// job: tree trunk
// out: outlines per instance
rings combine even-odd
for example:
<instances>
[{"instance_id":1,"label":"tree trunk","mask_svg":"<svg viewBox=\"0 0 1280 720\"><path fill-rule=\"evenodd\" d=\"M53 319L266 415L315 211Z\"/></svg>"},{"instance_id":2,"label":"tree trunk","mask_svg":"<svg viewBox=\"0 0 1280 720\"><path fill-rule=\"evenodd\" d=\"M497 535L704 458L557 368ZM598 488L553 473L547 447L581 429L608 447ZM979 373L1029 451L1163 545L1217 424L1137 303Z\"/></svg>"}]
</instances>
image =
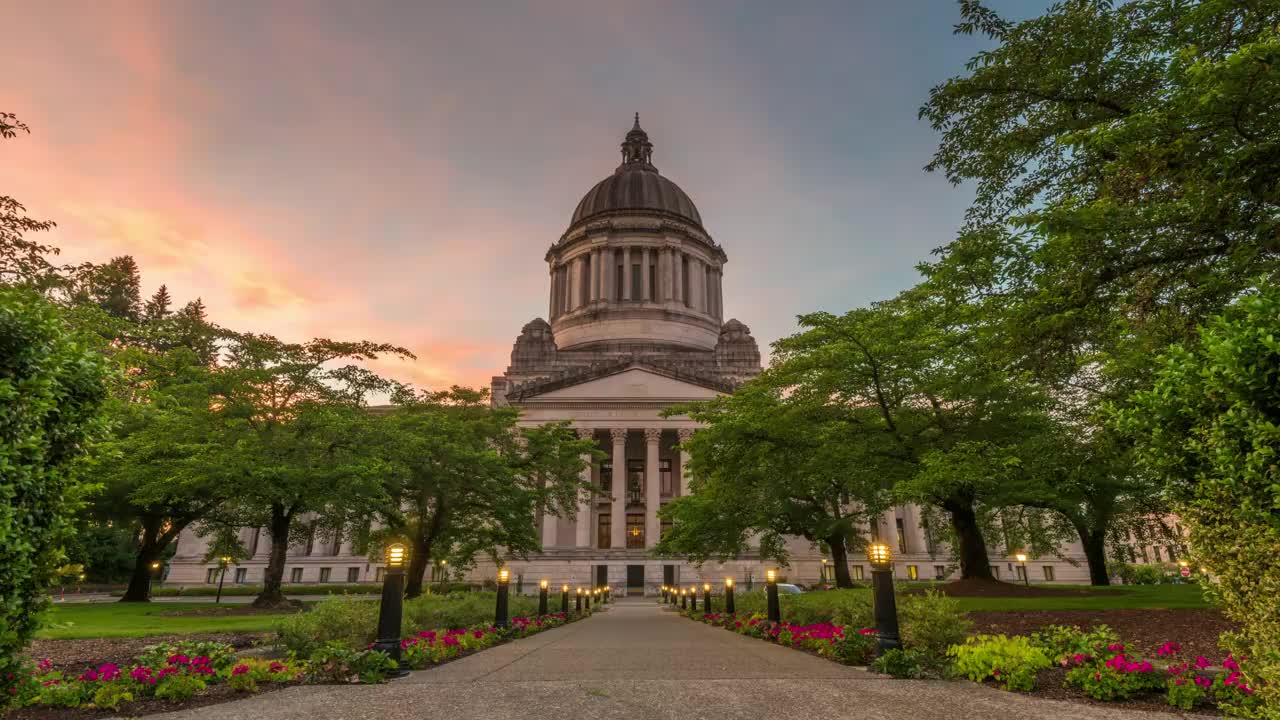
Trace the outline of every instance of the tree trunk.
<instances>
[{"instance_id":1,"label":"tree trunk","mask_svg":"<svg viewBox=\"0 0 1280 720\"><path fill-rule=\"evenodd\" d=\"M434 509L429 518L422 517L423 510L419 509L418 532L413 541L413 549L406 579L406 598L413 598L422 595L426 569L431 561L431 554L444 523L445 511L442 499L436 496L433 500Z\"/></svg>"},{"instance_id":2,"label":"tree trunk","mask_svg":"<svg viewBox=\"0 0 1280 720\"><path fill-rule=\"evenodd\" d=\"M1090 584L1096 586L1110 586L1110 581L1107 567L1105 541L1105 531L1100 528L1090 529L1083 523L1073 523L1083 547L1088 565L1090 576Z\"/></svg>"},{"instance_id":3,"label":"tree trunk","mask_svg":"<svg viewBox=\"0 0 1280 720\"><path fill-rule=\"evenodd\" d=\"M971 499L960 496L953 496L941 505L950 515L958 546L956 550L960 565L961 579L975 579L994 580L984 539L980 529Z\"/></svg>"},{"instance_id":4,"label":"tree trunk","mask_svg":"<svg viewBox=\"0 0 1280 720\"><path fill-rule=\"evenodd\" d=\"M161 557L164 547L159 541L162 519L157 516L144 516L142 520L142 537L139 545L129 583L121 602L149 602L153 572L150 565Z\"/></svg>"},{"instance_id":5,"label":"tree trunk","mask_svg":"<svg viewBox=\"0 0 1280 720\"><path fill-rule=\"evenodd\" d=\"M827 539L827 543L831 552L837 588L854 588L854 586L849 572L845 537L837 535Z\"/></svg>"},{"instance_id":6,"label":"tree trunk","mask_svg":"<svg viewBox=\"0 0 1280 720\"><path fill-rule=\"evenodd\" d=\"M271 546L268 565L264 573L263 590L252 603L255 608L271 608L295 605L284 596L282 589L284 571L287 560L292 514L281 504L273 504L268 528L271 541Z\"/></svg>"}]
</instances>

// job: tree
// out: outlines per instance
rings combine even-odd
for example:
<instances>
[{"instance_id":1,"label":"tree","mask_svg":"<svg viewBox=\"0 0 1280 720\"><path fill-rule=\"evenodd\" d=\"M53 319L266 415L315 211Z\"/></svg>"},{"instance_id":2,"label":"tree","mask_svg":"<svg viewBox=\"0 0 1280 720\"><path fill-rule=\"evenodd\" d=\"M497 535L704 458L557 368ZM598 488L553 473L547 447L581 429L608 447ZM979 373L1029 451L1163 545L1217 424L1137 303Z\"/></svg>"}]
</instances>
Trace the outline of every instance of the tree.
<instances>
[{"instance_id":1,"label":"tree","mask_svg":"<svg viewBox=\"0 0 1280 720\"><path fill-rule=\"evenodd\" d=\"M9 690L18 672L16 654L28 643L36 627L38 613L46 601L46 591L64 557L65 534L87 488L74 470L76 465L107 426L102 407L107 395L108 370L100 354L80 338L74 336L56 308L30 290L0 287L0 569L0 689Z\"/></svg>"},{"instance_id":2,"label":"tree","mask_svg":"<svg viewBox=\"0 0 1280 720\"><path fill-rule=\"evenodd\" d=\"M1275 559L1280 550L1280 299L1280 291L1269 285L1245 296L1221 316L1213 318L1202 328L1198 343L1177 344L1159 359L1154 388L1137 393L1132 406L1114 405L1114 426L1136 438L1138 462L1161 479L1176 499L1179 517L1186 523L1196 564L1209 568L1209 576L1202 578L1205 589L1242 629L1223 638L1232 651L1250 661L1241 667L1251 685L1274 717L1280 710L1280 568Z\"/></svg>"},{"instance_id":3,"label":"tree","mask_svg":"<svg viewBox=\"0 0 1280 720\"><path fill-rule=\"evenodd\" d=\"M395 406L374 416L380 453L388 462L395 507L381 536L406 538L411 546L406 591L410 598L421 594L426 571L432 561L447 556L455 566L468 564L475 555L485 553L497 560L502 553L518 556L541 549L536 519L545 514L573 516L582 487L580 475L585 466L582 457L594 454L592 441L579 439L565 423L517 428L518 410L490 407L486 392L458 387L437 393L418 392L405 386L393 396Z\"/></svg>"},{"instance_id":4,"label":"tree","mask_svg":"<svg viewBox=\"0 0 1280 720\"><path fill-rule=\"evenodd\" d=\"M57 254L57 248L27 239L24 235L51 230L56 225L51 221L36 220L27 216L25 207L12 197L0 195L0 285L27 285L40 289L48 286L55 275L55 269L44 256ZM14 139L19 132L30 133L29 128L10 113L0 112L0 139Z\"/></svg>"},{"instance_id":5,"label":"tree","mask_svg":"<svg viewBox=\"0 0 1280 720\"><path fill-rule=\"evenodd\" d=\"M112 258L107 264L87 267L79 275L78 287L73 295L73 301L96 305L110 316L133 323L139 323L143 314L140 271L132 256L125 255Z\"/></svg>"},{"instance_id":6,"label":"tree","mask_svg":"<svg viewBox=\"0 0 1280 720\"><path fill-rule=\"evenodd\" d=\"M898 462L886 463L876 452L877 439L857 434L852 428L865 421L868 410L812 402L812 397L778 384L779 374L767 371L728 396L685 407L674 408L668 412L686 414L706 426L688 441L692 493L667 503L659 513L673 523L654 551L658 554L683 556L700 563L715 556L721 561L748 551L751 537L758 534L759 554L786 563L785 536L798 536L830 549L838 587L852 587L846 554L862 544L858 528L888 508L890 480Z\"/></svg>"},{"instance_id":7,"label":"tree","mask_svg":"<svg viewBox=\"0 0 1280 720\"><path fill-rule=\"evenodd\" d=\"M166 285L162 284L153 295L152 297L147 300L142 313L142 319L149 323L165 319L171 314L170 307L172 301Z\"/></svg>"},{"instance_id":8,"label":"tree","mask_svg":"<svg viewBox=\"0 0 1280 720\"><path fill-rule=\"evenodd\" d=\"M272 544L262 592L253 603L260 608L290 604L281 591L289 543L301 529L297 520L310 513L321 515L334 527L348 526L355 519L388 512L391 499L383 480L387 469L367 438L372 421L365 402L371 393L392 391L394 384L353 363L373 360L383 355L413 357L407 350L393 345L366 341L350 342L316 339L306 343L286 343L268 335L232 334L227 341L224 366L216 373L219 386L214 396L219 437L211 467L222 468L226 488L238 505L238 519L230 524L267 528Z\"/></svg>"}]
</instances>

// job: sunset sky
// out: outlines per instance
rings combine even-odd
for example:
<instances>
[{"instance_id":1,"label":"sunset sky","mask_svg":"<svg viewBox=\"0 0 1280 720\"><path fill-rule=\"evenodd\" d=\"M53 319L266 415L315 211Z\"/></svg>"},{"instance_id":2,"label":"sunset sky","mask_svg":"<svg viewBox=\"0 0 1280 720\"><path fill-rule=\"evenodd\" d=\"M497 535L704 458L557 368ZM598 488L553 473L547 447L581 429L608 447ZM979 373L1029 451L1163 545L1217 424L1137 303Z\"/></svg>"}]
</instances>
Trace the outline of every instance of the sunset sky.
<instances>
[{"instance_id":1,"label":"sunset sky","mask_svg":"<svg viewBox=\"0 0 1280 720\"><path fill-rule=\"evenodd\" d=\"M0 144L0 192L24 202L33 216L59 222L50 239L69 261L103 261L126 252L138 259L146 294L165 282L178 303L201 295L218 324L299 341L315 336L395 342L416 352L417 363L385 363L387 373L428 387L484 383L507 367L512 342L525 322L548 313L545 250L560 236L579 198L618 164L618 147L636 111L655 145L654 163L694 199L709 231L729 255L724 284L726 315L746 322L763 346L795 330L795 315L818 309L839 312L891 295L915 282L913 265L952 236L971 195L924 171L937 137L915 114L931 86L958 72L984 42L950 34L959 12L951 0L793 2L391 1L0 2L0 108L29 123L33 134ZM1032 2L1005 0L989 4L1016 19L1035 11Z\"/></svg>"}]
</instances>

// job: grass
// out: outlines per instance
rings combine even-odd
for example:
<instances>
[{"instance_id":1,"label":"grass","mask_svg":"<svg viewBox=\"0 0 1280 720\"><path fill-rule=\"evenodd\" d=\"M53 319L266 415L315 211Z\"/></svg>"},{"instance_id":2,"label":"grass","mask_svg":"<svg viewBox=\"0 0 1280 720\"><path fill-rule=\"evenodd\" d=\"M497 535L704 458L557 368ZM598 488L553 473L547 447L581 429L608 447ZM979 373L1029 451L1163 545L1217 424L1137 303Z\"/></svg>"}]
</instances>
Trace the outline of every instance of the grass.
<instances>
[{"instance_id":1,"label":"grass","mask_svg":"<svg viewBox=\"0 0 1280 720\"><path fill-rule=\"evenodd\" d=\"M36 634L39 639L127 638L174 634L197 634L223 632L264 632L273 630L276 624L287 613L266 613L247 615L229 615L224 617L205 615L167 616L163 614L178 610L189 611L210 606L187 603L92 603L56 605L46 614L43 628Z\"/></svg>"},{"instance_id":2,"label":"grass","mask_svg":"<svg viewBox=\"0 0 1280 720\"><path fill-rule=\"evenodd\" d=\"M1164 608L1207 608L1211 606L1197 585L1139 585L1114 588L1093 588L1107 593L1098 595L1077 597L1067 596L1031 598L968 597L958 598L963 610L968 611L1074 610L1143 609Z\"/></svg>"}]
</instances>

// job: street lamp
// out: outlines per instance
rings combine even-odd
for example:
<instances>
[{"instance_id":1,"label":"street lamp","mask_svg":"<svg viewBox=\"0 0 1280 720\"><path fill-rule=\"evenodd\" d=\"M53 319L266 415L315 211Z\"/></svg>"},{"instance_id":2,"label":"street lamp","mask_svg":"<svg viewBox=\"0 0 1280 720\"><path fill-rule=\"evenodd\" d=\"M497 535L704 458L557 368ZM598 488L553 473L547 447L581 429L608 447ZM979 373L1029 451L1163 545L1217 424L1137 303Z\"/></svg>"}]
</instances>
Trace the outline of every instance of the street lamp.
<instances>
[{"instance_id":1,"label":"street lamp","mask_svg":"<svg viewBox=\"0 0 1280 720\"><path fill-rule=\"evenodd\" d=\"M688 606L687 601L688 600L687 591L682 587L679 592L680 594L680 605L682 610L687 609Z\"/></svg>"},{"instance_id":2,"label":"street lamp","mask_svg":"<svg viewBox=\"0 0 1280 720\"><path fill-rule=\"evenodd\" d=\"M441 590L444 590L447 580L447 569L448 561L445 559L441 559L439 563L440 569L438 583Z\"/></svg>"},{"instance_id":3,"label":"street lamp","mask_svg":"<svg viewBox=\"0 0 1280 720\"><path fill-rule=\"evenodd\" d=\"M150 563L150 572L148 578L148 584L147 593L149 599L152 593L152 586L155 581L159 579L162 563L158 561L154 561Z\"/></svg>"},{"instance_id":4,"label":"street lamp","mask_svg":"<svg viewBox=\"0 0 1280 720\"><path fill-rule=\"evenodd\" d=\"M709 614L712 612L711 589L710 583L704 582L703 588L704 592L704 611Z\"/></svg>"},{"instance_id":5,"label":"street lamp","mask_svg":"<svg viewBox=\"0 0 1280 720\"><path fill-rule=\"evenodd\" d=\"M821 568L820 583L827 583L827 574L826 569L829 561L825 558L821 558Z\"/></svg>"},{"instance_id":6,"label":"street lamp","mask_svg":"<svg viewBox=\"0 0 1280 720\"><path fill-rule=\"evenodd\" d=\"M575 609L576 613L581 614L583 607L582 587L578 587L574 589L576 594L575 605Z\"/></svg>"},{"instance_id":7,"label":"street lamp","mask_svg":"<svg viewBox=\"0 0 1280 720\"><path fill-rule=\"evenodd\" d=\"M495 627L502 629L508 627L509 587L509 569L503 568L498 570L497 579L497 591L495 613Z\"/></svg>"},{"instance_id":8,"label":"street lamp","mask_svg":"<svg viewBox=\"0 0 1280 720\"><path fill-rule=\"evenodd\" d=\"M408 668L401 655L400 636L405 574L404 570L407 553L406 545L399 543L394 543L387 546L384 557L385 567L384 578L379 613L377 640L372 648L384 652L396 662L397 668L388 674L392 677L402 677L408 673Z\"/></svg>"},{"instance_id":9,"label":"street lamp","mask_svg":"<svg viewBox=\"0 0 1280 720\"><path fill-rule=\"evenodd\" d=\"M1021 565L1024 582L1024 586L1029 586L1029 577L1026 564L1027 560L1027 555L1024 553L1016 553L1015 558Z\"/></svg>"},{"instance_id":10,"label":"street lamp","mask_svg":"<svg viewBox=\"0 0 1280 720\"><path fill-rule=\"evenodd\" d=\"M569 588L568 584L562 585L561 604L561 613L567 616L568 612L568 594Z\"/></svg>"},{"instance_id":11,"label":"street lamp","mask_svg":"<svg viewBox=\"0 0 1280 720\"><path fill-rule=\"evenodd\" d=\"M604 604L608 604L610 602L611 590L611 586L606 585L602 590L603 602Z\"/></svg>"},{"instance_id":12,"label":"street lamp","mask_svg":"<svg viewBox=\"0 0 1280 720\"><path fill-rule=\"evenodd\" d=\"M217 592L215 599L215 604L219 604L226 573L229 565L232 561L231 556L224 556L220 558L221 570Z\"/></svg>"},{"instance_id":13,"label":"street lamp","mask_svg":"<svg viewBox=\"0 0 1280 720\"><path fill-rule=\"evenodd\" d=\"M691 609L696 612L698 609L698 601L697 588L694 584L689 590Z\"/></svg>"},{"instance_id":14,"label":"street lamp","mask_svg":"<svg viewBox=\"0 0 1280 720\"><path fill-rule=\"evenodd\" d=\"M541 579L539 585L539 608L538 613L540 617L548 614L548 599L549 581L546 579Z\"/></svg>"},{"instance_id":15,"label":"street lamp","mask_svg":"<svg viewBox=\"0 0 1280 720\"><path fill-rule=\"evenodd\" d=\"M769 622L774 623L780 622L780 606L777 583L777 571L771 568L766 571L767 612Z\"/></svg>"},{"instance_id":16,"label":"street lamp","mask_svg":"<svg viewBox=\"0 0 1280 720\"><path fill-rule=\"evenodd\" d=\"M725 605L725 612L731 615L735 614L734 587L734 581L732 577L726 577L724 583Z\"/></svg>"},{"instance_id":17,"label":"street lamp","mask_svg":"<svg viewBox=\"0 0 1280 720\"><path fill-rule=\"evenodd\" d=\"M901 648L892 573L892 557L888 544L876 543L869 546L868 555L872 570L874 609L878 641L876 656L883 655L887 650Z\"/></svg>"}]
</instances>

